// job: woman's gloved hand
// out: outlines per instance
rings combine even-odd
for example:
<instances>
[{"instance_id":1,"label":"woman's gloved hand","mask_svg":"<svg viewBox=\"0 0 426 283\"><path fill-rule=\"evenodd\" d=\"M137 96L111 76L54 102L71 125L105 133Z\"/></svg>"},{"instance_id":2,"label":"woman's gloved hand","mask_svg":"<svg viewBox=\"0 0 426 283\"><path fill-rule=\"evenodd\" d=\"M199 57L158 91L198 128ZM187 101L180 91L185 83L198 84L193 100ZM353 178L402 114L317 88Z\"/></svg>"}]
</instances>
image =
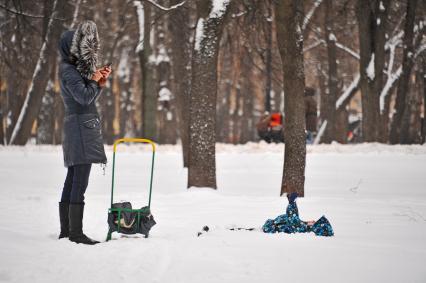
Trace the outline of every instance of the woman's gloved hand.
<instances>
[{"instance_id":1,"label":"woman's gloved hand","mask_svg":"<svg viewBox=\"0 0 426 283\"><path fill-rule=\"evenodd\" d=\"M103 76L100 70L98 70L92 75L91 80L98 82L99 82L99 81Z\"/></svg>"},{"instance_id":2,"label":"woman's gloved hand","mask_svg":"<svg viewBox=\"0 0 426 283\"><path fill-rule=\"evenodd\" d=\"M102 77L98 82L101 87L104 87L106 85L107 79L111 73L112 71L111 67L107 66L104 67L100 69L99 70L102 75Z\"/></svg>"}]
</instances>

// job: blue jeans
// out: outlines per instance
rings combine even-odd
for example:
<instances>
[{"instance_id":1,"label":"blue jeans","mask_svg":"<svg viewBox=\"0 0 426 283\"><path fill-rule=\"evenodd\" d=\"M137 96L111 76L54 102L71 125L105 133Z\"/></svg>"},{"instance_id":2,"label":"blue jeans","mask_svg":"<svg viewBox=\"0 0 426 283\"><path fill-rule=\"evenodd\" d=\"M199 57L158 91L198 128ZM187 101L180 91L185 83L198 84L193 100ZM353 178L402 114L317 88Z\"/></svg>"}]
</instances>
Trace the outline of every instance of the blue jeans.
<instances>
[{"instance_id":1,"label":"blue jeans","mask_svg":"<svg viewBox=\"0 0 426 283\"><path fill-rule=\"evenodd\" d=\"M76 165L68 167L68 170L61 197L61 202L68 203L84 203L84 194L88 185L89 178L91 169L91 164L82 164L80 165Z\"/></svg>"}]
</instances>

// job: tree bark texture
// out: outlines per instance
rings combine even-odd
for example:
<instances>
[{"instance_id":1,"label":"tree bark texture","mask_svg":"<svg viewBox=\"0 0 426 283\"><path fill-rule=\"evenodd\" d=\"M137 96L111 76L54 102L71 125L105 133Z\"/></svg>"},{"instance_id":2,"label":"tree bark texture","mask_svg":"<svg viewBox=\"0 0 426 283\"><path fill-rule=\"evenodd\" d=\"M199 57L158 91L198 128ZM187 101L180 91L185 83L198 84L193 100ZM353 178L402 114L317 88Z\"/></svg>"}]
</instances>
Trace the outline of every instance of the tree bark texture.
<instances>
[{"instance_id":1,"label":"tree bark texture","mask_svg":"<svg viewBox=\"0 0 426 283\"><path fill-rule=\"evenodd\" d=\"M288 193L297 192L300 196L304 196L305 169L306 155L305 114L304 99L305 79L304 74L303 51L303 38L301 32L301 21L304 16L300 14L301 8L301 2L297 0L284 0L276 2L277 39L283 67L283 73L285 101L284 107L285 117L285 151L283 176L281 190L281 195Z\"/></svg>"},{"instance_id":2,"label":"tree bark texture","mask_svg":"<svg viewBox=\"0 0 426 283\"><path fill-rule=\"evenodd\" d=\"M385 57L385 49L384 51L387 17L390 4L390 0L379 1L359 0L357 6L357 12L360 50L360 86L362 98L362 130L364 142L372 142L379 141L381 132L380 128L383 126L380 120L380 95L383 85L383 77L382 70L384 69Z\"/></svg>"},{"instance_id":3,"label":"tree bark texture","mask_svg":"<svg viewBox=\"0 0 426 283\"><path fill-rule=\"evenodd\" d=\"M149 59L152 53L152 48L150 40L151 38L151 22L153 19L152 15L153 15L152 7L149 3L143 2L144 10L144 36L143 49L140 53L140 59L143 79L142 108L142 128L141 133L144 138L155 140L157 138L156 125L157 99L157 93L155 87L155 75L153 66Z\"/></svg>"},{"instance_id":4,"label":"tree bark texture","mask_svg":"<svg viewBox=\"0 0 426 283\"><path fill-rule=\"evenodd\" d=\"M170 14L169 28L172 42L172 53L171 55L173 59L172 69L174 78L174 89L177 108L176 110L179 133L179 136L181 140L183 156L183 166L188 168L189 138L189 102L191 83L191 56L193 47L191 41L193 34L190 27L191 26L190 7L184 5ZM179 4L181 0L171 0L171 5Z\"/></svg>"},{"instance_id":5,"label":"tree bark texture","mask_svg":"<svg viewBox=\"0 0 426 283\"><path fill-rule=\"evenodd\" d=\"M195 48L192 59L192 83L190 99L189 138L189 145L188 188L193 187L206 187L217 189L216 178L215 146L216 140L216 108L217 86L217 62L219 50L219 44L222 32L223 22L227 15L222 15L218 17L210 16L205 18L203 22L203 36L200 41L198 49ZM199 9L205 11L209 4L209 0L199 5ZM232 4L228 4L227 9Z\"/></svg>"},{"instance_id":6,"label":"tree bark texture","mask_svg":"<svg viewBox=\"0 0 426 283\"><path fill-rule=\"evenodd\" d=\"M332 13L333 9L333 5L332 0L325 0L325 33L327 49L328 67L328 92L325 93L325 108L324 119L328 121L326 130L322 140L325 143L330 143L336 139L336 125L337 121L336 116L336 103L338 88L337 68L336 45L336 38L334 34L334 26L333 19L334 15Z\"/></svg>"},{"instance_id":7,"label":"tree bark texture","mask_svg":"<svg viewBox=\"0 0 426 283\"><path fill-rule=\"evenodd\" d=\"M406 19L404 29L403 49L402 66L402 73L400 79L399 77L395 106L395 113L393 117L389 139L391 144L401 143L406 137L407 134L402 127L402 123L405 111L409 111L408 107L406 107L407 101L407 94L409 87L410 74L414 63L411 57L414 51L414 29L415 15L417 3L417 0L411 0L407 2Z\"/></svg>"}]
</instances>

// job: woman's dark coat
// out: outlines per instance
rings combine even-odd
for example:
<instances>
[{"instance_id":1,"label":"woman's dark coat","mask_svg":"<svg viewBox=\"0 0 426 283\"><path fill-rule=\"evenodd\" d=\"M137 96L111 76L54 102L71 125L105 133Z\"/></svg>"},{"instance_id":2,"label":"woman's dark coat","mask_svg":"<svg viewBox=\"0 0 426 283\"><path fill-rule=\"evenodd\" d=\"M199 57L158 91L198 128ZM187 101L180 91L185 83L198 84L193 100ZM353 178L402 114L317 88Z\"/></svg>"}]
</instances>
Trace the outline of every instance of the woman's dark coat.
<instances>
[{"instance_id":1,"label":"woman's dark coat","mask_svg":"<svg viewBox=\"0 0 426 283\"><path fill-rule=\"evenodd\" d=\"M96 81L85 79L71 61L70 50L72 43L74 31L67 31L62 36L59 45L59 49L62 59L59 70L60 88L65 108L65 115L63 128L62 143L64 158L64 165L67 167L79 164L106 163L107 161L104 149L99 116L96 107L95 102L100 93L101 89Z\"/></svg>"}]
</instances>

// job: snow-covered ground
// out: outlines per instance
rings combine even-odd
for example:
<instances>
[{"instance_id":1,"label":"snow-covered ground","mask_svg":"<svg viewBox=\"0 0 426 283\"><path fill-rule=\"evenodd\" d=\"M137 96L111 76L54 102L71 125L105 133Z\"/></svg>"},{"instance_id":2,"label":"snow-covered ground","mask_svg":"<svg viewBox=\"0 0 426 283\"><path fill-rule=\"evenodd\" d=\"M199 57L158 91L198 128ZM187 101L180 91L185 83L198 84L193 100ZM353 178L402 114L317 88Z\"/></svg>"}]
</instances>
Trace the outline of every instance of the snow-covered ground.
<instances>
[{"instance_id":1,"label":"snow-covered ground","mask_svg":"<svg viewBox=\"0 0 426 283\"><path fill-rule=\"evenodd\" d=\"M232 227L261 227L265 220L284 213L287 199L279 197L283 160L283 145L250 144L243 146L217 145L218 191L203 189L186 190L186 170L182 169L179 146L159 146L155 168L152 208L157 224L151 231L150 238L124 237L114 233L112 241L94 246L75 245L66 239L58 240L58 212L57 204L66 171L62 164L62 153L60 147L0 147L0 252L0 282L133 282L407 282L426 282L426 146L387 146L374 144L353 146L330 145L308 147L305 198L298 201L301 219L316 219L325 214L335 229L335 237L323 238L310 234L265 234L259 231L228 231ZM135 207L145 206L148 187L150 151L138 146L134 147L121 146L117 158L117 177L116 200L130 200ZM104 176L100 167L95 164L86 196L85 232L94 239L104 240L107 233L106 218L110 200L111 165ZM206 224L212 229L198 238L197 233ZM112 160L111 148L107 147L107 155Z\"/></svg>"}]
</instances>

